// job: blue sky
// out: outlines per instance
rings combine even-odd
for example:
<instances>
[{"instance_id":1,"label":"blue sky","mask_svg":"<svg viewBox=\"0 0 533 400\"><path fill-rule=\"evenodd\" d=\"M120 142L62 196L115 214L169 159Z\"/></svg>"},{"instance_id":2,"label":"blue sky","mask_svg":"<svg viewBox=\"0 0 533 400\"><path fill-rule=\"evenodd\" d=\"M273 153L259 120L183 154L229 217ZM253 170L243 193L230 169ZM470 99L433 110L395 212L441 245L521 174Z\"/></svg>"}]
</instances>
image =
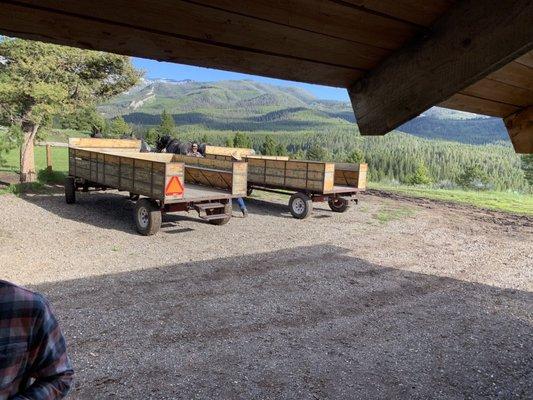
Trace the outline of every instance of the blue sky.
<instances>
[{"instance_id":1,"label":"blue sky","mask_svg":"<svg viewBox=\"0 0 533 400\"><path fill-rule=\"evenodd\" d=\"M309 91L319 98L324 99L348 101L348 96L346 90L342 89L282 80L263 77L219 70L158 61L138 58L133 58L133 62L136 67L144 70L146 78L163 78L179 80L188 79L199 81L235 80L244 79L249 79L260 82L283 86L295 86L303 88Z\"/></svg>"}]
</instances>

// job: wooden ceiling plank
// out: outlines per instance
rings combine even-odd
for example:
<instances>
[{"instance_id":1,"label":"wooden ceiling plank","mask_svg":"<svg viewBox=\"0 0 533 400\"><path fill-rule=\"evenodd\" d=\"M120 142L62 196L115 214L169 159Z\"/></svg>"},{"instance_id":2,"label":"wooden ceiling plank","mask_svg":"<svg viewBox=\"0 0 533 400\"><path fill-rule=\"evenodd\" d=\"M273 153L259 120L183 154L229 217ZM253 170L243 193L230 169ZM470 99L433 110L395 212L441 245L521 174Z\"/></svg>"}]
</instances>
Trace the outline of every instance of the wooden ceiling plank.
<instances>
[{"instance_id":1,"label":"wooden ceiling plank","mask_svg":"<svg viewBox=\"0 0 533 400\"><path fill-rule=\"evenodd\" d=\"M351 4L358 7L381 13L398 19L425 27L429 27L456 2L453 0L341 0L342 2ZM338 0L330 0L336 2Z\"/></svg>"},{"instance_id":2,"label":"wooden ceiling plank","mask_svg":"<svg viewBox=\"0 0 533 400\"><path fill-rule=\"evenodd\" d=\"M390 131L436 104L441 102L500 68L533 48L533 3L529 0L465 0L457 4L432 27L432 34L418 39L394 54L349 89L350 96L360 131L364 135L381 135Z\"/></svg>"},{"instance_id":3,"label":"wooden ceiling plank","mask_svg":"<svg viewBox=\"0 0 533 400\"><path fill-rule=\"evenodd\" d=\"M510 85L517 87L533 89L533 69L521 63L514 61L504 66L500 69L488 75L488 78L497 81Z\"/></svg>"},{"instance_id":4,"label":"wooden ceiling plank","mask_svg":"<svg viewBox=\"0 0 533 400\"><path fill-rule=\"evenodd\" d=\"M457 110L503 118L520 110L520 107L481 98L471 96L461 93L457 93L439 104L438 106Z\"/></svg>"},{"instance_id":5,"label":"wooden ceiling plank","mask_svg":"<svg viewBox=\"0 0 533 400\"><path fill-rule=\"evenodd\" d=\"M529 52L515 60L516 62L526 66L530 68L533 68L533 51L531 51Z\"/></svg>"},{"instance_id":6,"label":"wooden ceiling plank","mask_svg":"<svg viewBox=\"0 0 533 400\"><path fill-rule=\"evenodd\" d=\"M180 36L181 38L243 50L290 57L303 60L314 61L339 66L368 70L376 65L389 54L389 50L314 33L228 12L183 1L159 1L155 7L152 0L140 0L133 2L129 0L97 0L76 2L57 0L21 0L16 3L23 3L39 8L43 8L120 24L164 34Z\"/></svg>"},{"instance_id":7,"label":"wooden ceiling plank","mask_svg":"<svg viewBox=\"0 0 533 400\"><path fill-rule=\"evenodd\" d=\"M514 148L517 153L529 154L533 154L533 107L528 108L520 111L504 119L505 124L510 138Z\"/></svg>"},{"instance_id":8,"label":"wooden ceiling plank","mask_svg":"<svg viewBox=\"0 0 533 400\"><path fill-rule=\"evenodd\" d=\"M196 3L218 8L236 13L270 21L278 24L295 27L306 31L324 34L329 36L357 42L392 50L399 48L415 35L420 32L420 28L410 24L350 7L345 4L328 0L297 0L283 1L261 0L186 0L192 3Z\"/></svg>"},{"instance_id":9,"label":"wooden ceiling plank","mask_svg":"<svg viewBox=\"0 0 533 400\"><path fill-rule=\"evenodd\" d=\"M521 107L526 107L533 104L533 85L530 90L514 86L487 78L485 78L462 90L461 93L472 96L477 97Z\"/></svg>"},{"instance_id":10,"label":"wooden ceiling plank","mask_svg":"<svg viewBox=\"0 0 533 400\"><path fill-rule=\"evenodd\" d=\"M133 56L143 57L152 59L260 75L296 81L313 83L339 87L345 87L362 75L361 71L349 68L337 67L325 64L227 48L195 41L183 39L124 26L111 24L42 10L31 10L26 7L0 2L0 32L5 35L37 40L76 47L99 50Z\"/></svg>"}]
</instances>

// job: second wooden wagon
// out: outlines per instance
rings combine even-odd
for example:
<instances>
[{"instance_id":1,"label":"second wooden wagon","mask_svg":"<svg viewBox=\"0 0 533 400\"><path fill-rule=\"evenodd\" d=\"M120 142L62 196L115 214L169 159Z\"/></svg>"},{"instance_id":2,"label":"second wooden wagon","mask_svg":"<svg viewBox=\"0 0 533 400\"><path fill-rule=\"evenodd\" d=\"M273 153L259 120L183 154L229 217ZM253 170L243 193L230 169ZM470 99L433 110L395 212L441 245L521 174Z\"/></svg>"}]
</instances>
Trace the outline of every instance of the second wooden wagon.
<instances>
[{"instance_id":1,"label":"second wooden wagon","mask_svg":"<svg viewBox=\"0 0 533 400\"><path fill-rule=\"evenodd\" d=\"M241 158L248 163L248 196L255 190L260 190L291 195L289 201L289 209L293 217L303 219L311 215L314 202L327 202L333 212L344 212L350 207L350 202L357 201L357 194L366 189L367 164L322 162L302 160L292 160L287 157L259 156L252 154L252 149L226 148L222 152L219 148L207 146L206 151L206 157L218 160L227 160Z\"/></svg>"}]
</instances>

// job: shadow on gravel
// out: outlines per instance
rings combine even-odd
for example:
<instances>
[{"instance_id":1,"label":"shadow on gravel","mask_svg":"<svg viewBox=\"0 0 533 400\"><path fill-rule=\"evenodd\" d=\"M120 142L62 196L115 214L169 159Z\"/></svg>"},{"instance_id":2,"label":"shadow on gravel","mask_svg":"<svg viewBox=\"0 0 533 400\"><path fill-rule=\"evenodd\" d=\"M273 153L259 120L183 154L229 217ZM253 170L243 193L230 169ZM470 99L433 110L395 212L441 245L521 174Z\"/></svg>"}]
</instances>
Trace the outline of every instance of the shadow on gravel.
<instances>
[{"instance_id":1,"label":"shadow on gravel","mask_svg":"<svg viewBox=\"0 0 533 400\"><path fill-rule=\"evenodd\" d=\"M48 295L62 323L77 372L77 385L72 398L85 399L127 398L134 399L367 399L533 398L533 345L531 319L532 293L387 268L349 255L347 249L328 244L181 264L151 269L40 285L33 288Z\"/></svg>"},{"instance_id":2,"label":"shadow on gravel","mask_svg":"<svg viewBox=\"0 0 533 400\"><path fill-rule=\"evenodd\" d=\"M60 217L88 224L105 229L113 229L137 235L136 229L133 220L133 213L134 203L124 195L109 192L103 193L94 192L92 193L77 193L76 204L66 204L63 195L55 194L23 195L21 198L54 214ZM182 212L163 215L162 232L173 233L180 233L176 228L181 229L179 223L182 221L194 221L200 223L206 223L198 217L194 210L189 213ZM183 228L183 232L190 231L192 228Z\"/></svg>"},{"instance_id":3,"label":"shadow on gravel","mask_svg":"<svg viewBox=\"0 0 533 400\"><path fill-rule=\"evenodd\" d=\"M255 214L273 216L283 218L293 218L289 211L288 202L288 197L287 199L287 203L283 203L248 197L245 201L251 212ZM313 203L313 213L310 218L324 218L331 217L333 213L328 207L326 203ZM324 211L328 214L317 214L316 211L320 212ZM234 211L236 206L234 204Z\"/></svg>"},{"instance_id":4,"label":"shadow on gravel","mask_svg":"<svg viewBox=\"0 0 533 400\"><path fill-rule=\"evenodd\" d=\"M76 204L66 204L63 195L58 193L52 194L40 194L22 195L21 198L60 217L106 229L113 229L137 235L132 215L134 204L124 195L110 192L77 193ZM287 205L261 200L248 198L244 201L252 214L266 215L283 218L292 218ZM171 233L184 233L191 230L191 228L180 228L180 221L194 221L200 223L207 223L198 217L194 210L189 213L180 212L163 215L162 232ZM240 213L237 204L233 202L233 215L239 217ZM314 213L310 218L325 218L330 215ZM315 206L314 211L332 211Z\"/></svg>"}]
</instances>

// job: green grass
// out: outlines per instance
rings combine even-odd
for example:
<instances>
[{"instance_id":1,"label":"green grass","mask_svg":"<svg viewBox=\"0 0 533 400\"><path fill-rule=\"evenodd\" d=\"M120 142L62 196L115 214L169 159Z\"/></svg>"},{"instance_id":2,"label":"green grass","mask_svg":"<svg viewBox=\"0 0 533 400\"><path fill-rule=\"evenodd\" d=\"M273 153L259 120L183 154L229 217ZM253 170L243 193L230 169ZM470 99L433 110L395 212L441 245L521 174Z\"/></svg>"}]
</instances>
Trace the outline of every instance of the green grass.
<instances>
[{"instance_id":1,"label":"green grass","mask_svg":"<svg viewBox=\"0 0 533 400\"><path fill-rule=\"evenodd\" d=\"M52 147L52 166L54 171L61 172L68 172L68 149L60 147ZM20 157L18 148L10 151L5 155L6 163L0 167L0 170L19 172L20 170L19 163ZM41 146L35 146L35 156L36 170L39 171L46 168L46 148Z\"/></svg>"},{"instance_id":2,"label":"green grass","mask_svg":"<svg viewBox=\"0 0 533 400\"><path fill-rule=\"evenodd\" d=\"M510 192L480 191L451 190L445 189L437 189L420 187L398 186L389 185L381 183L370 183L368 188L394 192L409 196L421 198L425 198L462 203L493 210L530 215L533 215L533 195Z\"/></svg>"},{"instance_id":3,"label":"green grass","mask_svg":"<svg viewBox=\"0 0 533 400\"><path fill-rule=\"evenodd\" d=\"M383 207L375 214L372 217L376 219L381 223L384 224L391 221L403 219L414 215L414 210L411 208L403 206L399 207Z\"/></svg>"}]
</instances>

